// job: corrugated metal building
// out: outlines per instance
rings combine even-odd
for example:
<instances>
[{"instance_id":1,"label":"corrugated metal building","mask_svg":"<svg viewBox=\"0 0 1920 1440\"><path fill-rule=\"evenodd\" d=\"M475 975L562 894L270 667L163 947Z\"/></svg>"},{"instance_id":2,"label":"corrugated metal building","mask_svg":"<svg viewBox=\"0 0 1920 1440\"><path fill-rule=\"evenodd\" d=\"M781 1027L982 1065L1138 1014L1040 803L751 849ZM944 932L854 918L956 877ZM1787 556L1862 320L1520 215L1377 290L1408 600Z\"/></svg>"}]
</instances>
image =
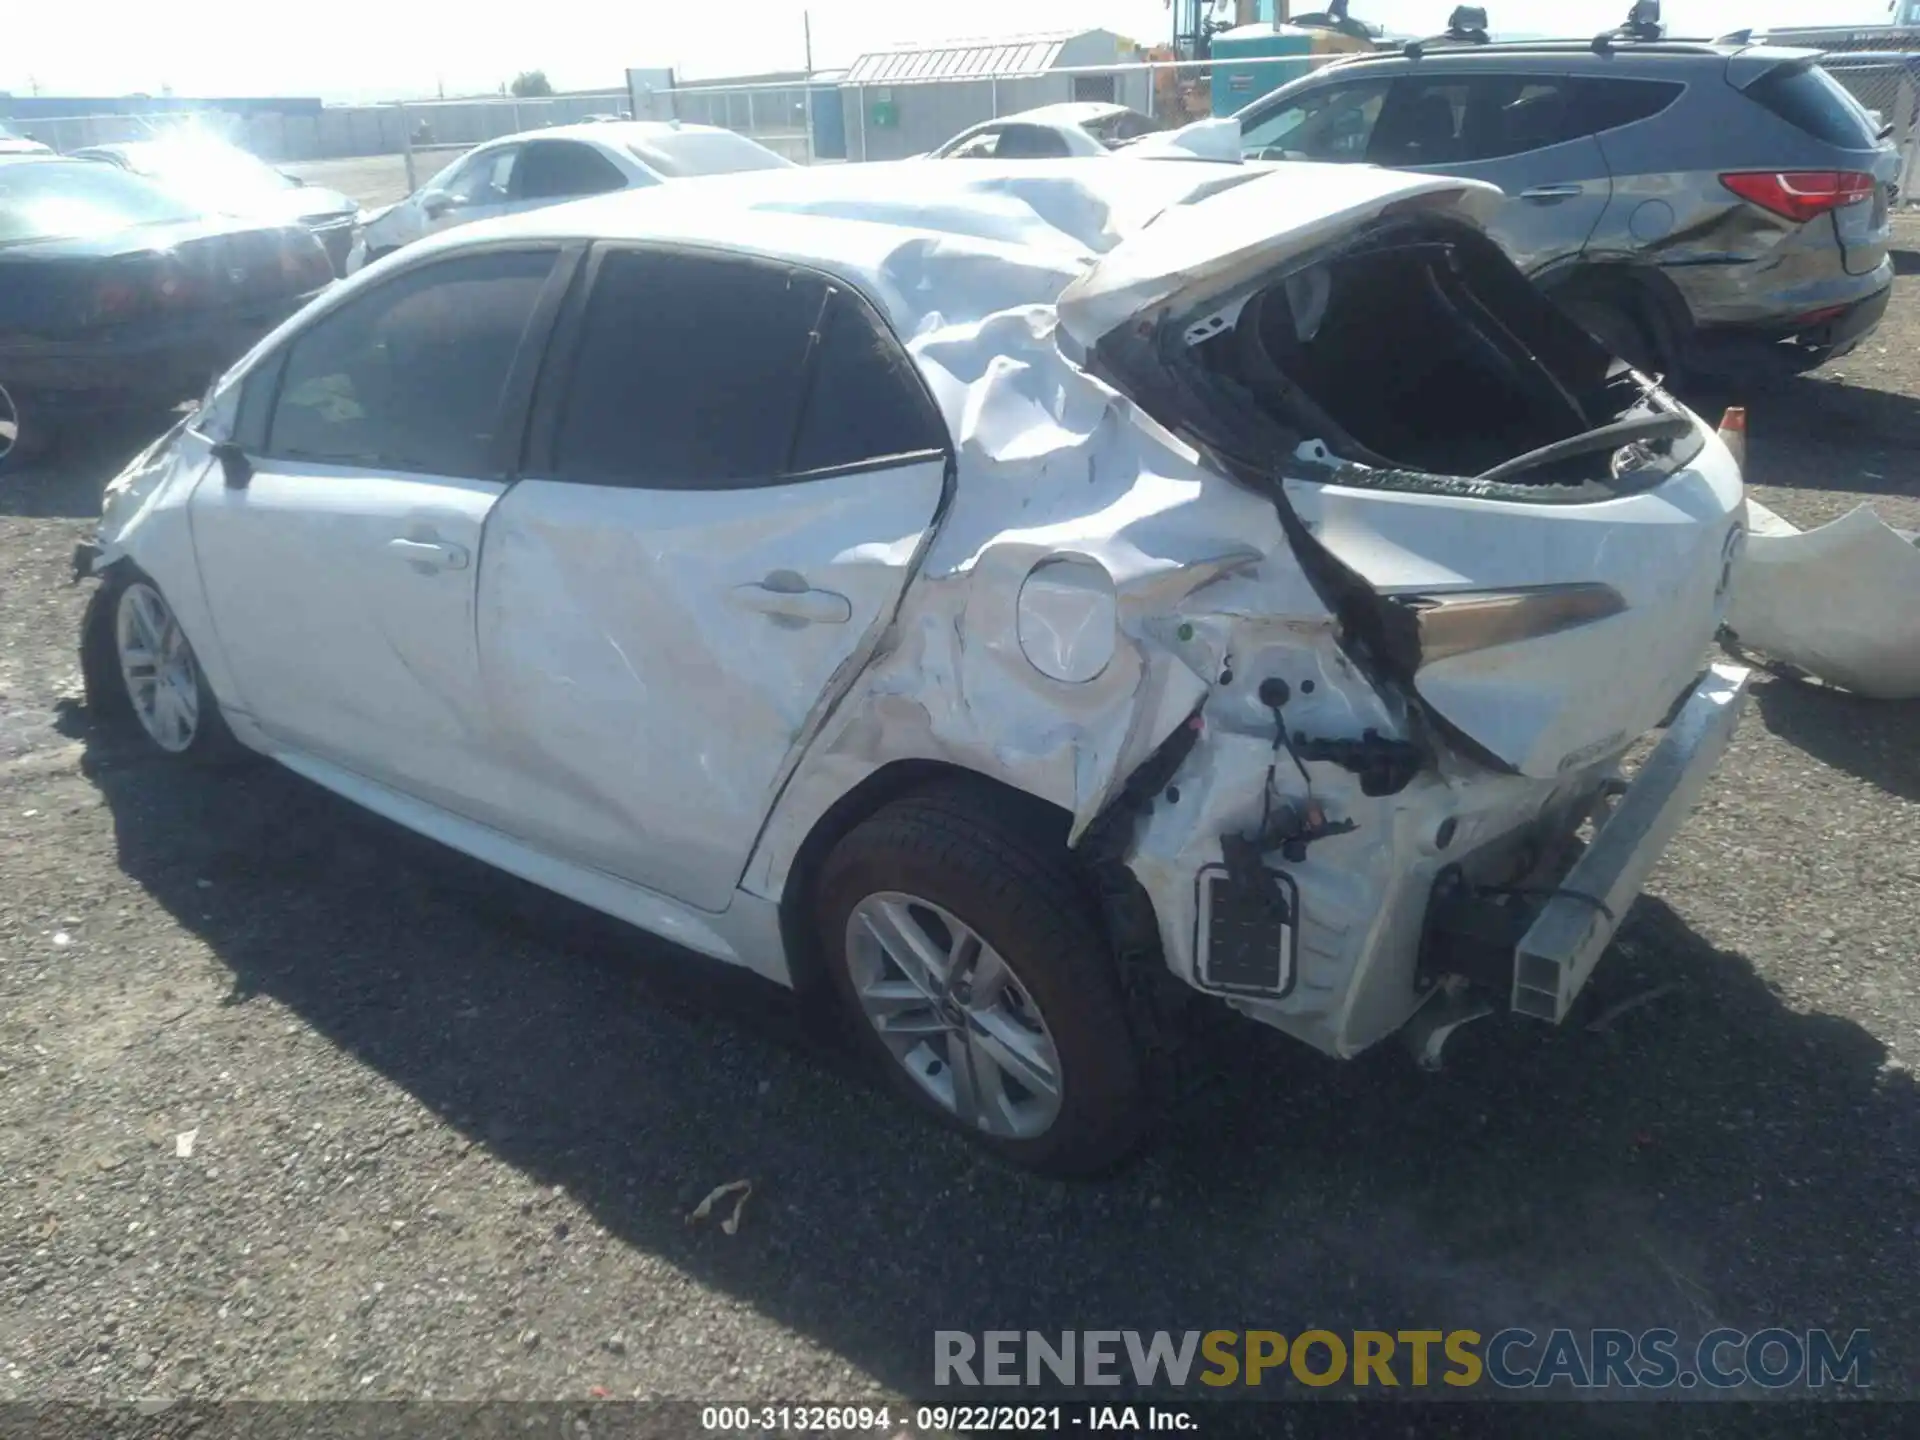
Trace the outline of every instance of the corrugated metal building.
<instances>
[{"instance_id":1,"label":"corrugated metal building","mask_svg":"<svg viewBox=\"0 0 1920 1440\"><path fill-rule=\"evenodd\" d=\"M1043 105L1076 100L1116 101L1147 112L1153 108L1148 73L1066 74L1076 68L1138 64L1146 58L1140 47L1116 34L1098 29L946 43L942 45L872 52L860 56L839 83L849 159L896 159L927 152L977 122Z\"/></svg>"}]
</instances>

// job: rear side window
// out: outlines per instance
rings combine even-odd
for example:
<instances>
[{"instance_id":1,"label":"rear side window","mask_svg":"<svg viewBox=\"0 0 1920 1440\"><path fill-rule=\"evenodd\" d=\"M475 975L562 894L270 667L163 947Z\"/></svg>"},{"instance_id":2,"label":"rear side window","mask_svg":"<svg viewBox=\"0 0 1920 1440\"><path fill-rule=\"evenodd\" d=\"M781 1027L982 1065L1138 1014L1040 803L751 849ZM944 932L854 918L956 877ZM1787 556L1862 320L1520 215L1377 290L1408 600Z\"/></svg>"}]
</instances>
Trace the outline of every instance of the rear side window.
<instances>
[{"instance_id":1,"label":"rear side window","mask_svg":"<svg viewBox=\"0 0 1920 1440\"><path fill-rule=\"evenodd\" d=\"M1822 68L1810 63L1780 66L1746 88L1746 95L1795 127L1828 144L1851 150L1872 149L1878 142L1865 114L1849 93Z\"/></svg>"},{"instance_id":2,"label":"rear side window","mask_svg":"<svg viewBox=\"0 0 1920 1440\"><path fill-rule=\"evenodd\" d=\"M1575 93L1571 110L1570 134L1582 136L1599 133L1651 118L1670 107L1684 92L1685 85L1673 82L1608 78L1582 81Z\"/></svg>"},{"instance_id":3,"label":"rear side window","mask_svg":"<svg viewBox=\"0 0 1920 1440\"><path fill-rule=\"evenodd\" d=\"M1543 149L1580 136L1573 116L1576 81L1566 76L1485 74L1468 77L1405 78L1396 82L1374 136L1368 159L1378 164L1409 167L1470 164Z\"/></svg>"},{"instance_id":4,"label":"rear side window","mask_svg":"<svg viewBox=\"0 0 1920 1440\"><path fill-rule=\"evenodd\" d=\"M546 199L601 194L625 188L626 178L612 162L588 145L569 142L545 141L529 143L521 156L513 182L522 199Z\"/></svg>"},{"instance_id":5,"label":"rear side window","mask_svg":"<svg viewBox=\"0 0 1920 1440\"><path fill-rule=\"evenodd\" d=\"M1059 158L1068 156L1070 152L1067 141L1055 131L1037 125L1009 125L1002 129L994 156L999 159Z\"/></svg>"},{"instance_id":6,"label":"rear side window","mask_svg":"<svg viewBox=\"0 0 1920 1440\"><path fill-rule=\"evenodd\" d=\"M831 299L812 366L805 407L794 442L790 469L796 473L846 467L880 459L943 449L945 428L912 370L911 362L853 296L837 291Z\"/></svg>"},{"instance_id":7,"label":"rear side window","mask_svg":"<svg viewBox=\"0 0 1920 1440\"><path fill-rule=\"evenodd\" d=\"M802 406L805 365L828 292L823 280L780 266L720 256L614 251L605 255L590 295L555 441L553 474L560 480L661 489L697 489L768 483L785 472L789 446Z\"/></svg>"},{"instance_id":8,"label":"rear side window","mask_svg":"<svg viewBox=\"0 0 1920 1440\"><path fill-rule=\"evenodd\" d=\"M482 254L445 260L403 275L349 301L305 330L290 346L265 440L268 452L287 458L478 479L502 477L517 435L502 435L507 382L555 257L551 251Z\"/></svg>"},{"instance_id":9,"label":"rear side window","mask_svg":"<svg viewBox=\"0 0 1920 1440\"><path fill-rule=\"evenodd\" d=\"M812 273L739 257L617 251L606 254L588 303L554 442L551 475L561 481L653 489L728 489L780 483L789 476L945 448L945 429L897 345L857 299Z\"/></svg>"}]
</instances>

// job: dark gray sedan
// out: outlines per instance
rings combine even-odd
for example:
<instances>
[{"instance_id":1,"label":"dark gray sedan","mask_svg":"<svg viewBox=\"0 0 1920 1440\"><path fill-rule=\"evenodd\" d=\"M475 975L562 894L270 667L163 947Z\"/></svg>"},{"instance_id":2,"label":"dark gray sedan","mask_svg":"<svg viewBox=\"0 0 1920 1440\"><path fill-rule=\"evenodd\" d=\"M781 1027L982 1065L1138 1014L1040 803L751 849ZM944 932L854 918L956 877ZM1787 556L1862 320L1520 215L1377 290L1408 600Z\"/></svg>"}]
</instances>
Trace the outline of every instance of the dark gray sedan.
<instances>
[{"instance_id":1,"label":"dark gray sedan","mask_svg":"<svg viewBox=\"0 0 1920 1440\"><path fill-rule=\"evenodd\" d=\"M212 138L190 137L106 144L73 151L73 157L104 160L186 197L202 210L273 223L301 223L313 231L325 249L336 274L343 274L357 211L356 201L338 191L305 183L280 171L246 151Z\"/></svg>"},{"instance_id":2,"label":"dark gray sedan","mask_svg":"<svg viewBox=\"0 0 1920 1440\"><path fill-rule=\"evenodd\" d=\"M1332 64L1257 101L1239 114L1245 158L1358 162L1481 179L1499 185L1509 198L1490 228L1527 273L1614 351L1649 369L1703 379L1805 370L1856 347L1880 320L1890 295L1889 214L1900 158L1862 107L1817 64L1817 52L1756 45L1643 39L1625 32L1581 42L1491 44L1437 40Z\"/></svg>"},{"instance_id":3,"label":"dark gray sedan","mask_svg":"<svg viewBox=\"0 0 1920 1440\"><path fill-rule=\"evenodd\" d=\"M104 413L160 410L192 397L258 339L333 281L328 260L310 229L297 224L270 224L204 213L179 196L100 162L30 155L0 157L0 470L16 466L49 447L58 431L93 422Z\"/></svg>"}]
</instances>

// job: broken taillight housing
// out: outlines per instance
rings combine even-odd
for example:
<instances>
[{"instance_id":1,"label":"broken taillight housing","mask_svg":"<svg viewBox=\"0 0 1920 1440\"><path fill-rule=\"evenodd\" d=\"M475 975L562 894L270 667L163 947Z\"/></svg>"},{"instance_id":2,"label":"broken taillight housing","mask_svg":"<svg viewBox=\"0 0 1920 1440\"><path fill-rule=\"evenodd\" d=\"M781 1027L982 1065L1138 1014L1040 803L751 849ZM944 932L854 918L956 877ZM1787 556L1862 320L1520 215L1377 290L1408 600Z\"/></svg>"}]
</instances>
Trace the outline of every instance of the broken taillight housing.
<instances>
[{"instance_id":1,"label":"broken taillight housing","mask_svg":"<svg viewBox=\"0 0 1920 1440\"><path fill-rule=\"evenodd\" d=\"M1596 582L1571 583L1431 595L1401 594L1383 597L1394 617L1388 626L1395 658L1408 674L1425 664L1502 645L1541 638L1619 614L1627 608L1624 597L1610 585Z\"/></svg>"},{"instance_id":2,"label":"broken taillight housing","mask_svg":"<svg viewBox=\"0 0 1920 1440\"><path fill-rule=\"evenodd\" d=\"M1859 172L1819 171L1788 172L1733 172L1720 175L1721 184L1738 196L1774 214L1801 223L1825 213L1871 198L1877 183L1872 175Z\"/></svg>"}]
</instances>

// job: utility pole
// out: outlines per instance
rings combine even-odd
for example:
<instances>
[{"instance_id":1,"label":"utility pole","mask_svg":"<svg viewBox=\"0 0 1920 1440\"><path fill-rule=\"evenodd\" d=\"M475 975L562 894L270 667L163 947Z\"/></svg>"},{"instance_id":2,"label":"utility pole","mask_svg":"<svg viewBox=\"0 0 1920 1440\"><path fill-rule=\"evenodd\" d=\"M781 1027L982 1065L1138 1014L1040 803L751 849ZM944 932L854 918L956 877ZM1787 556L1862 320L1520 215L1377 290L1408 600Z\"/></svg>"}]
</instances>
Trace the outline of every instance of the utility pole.
<instances>
[{"instance_id":1,"label":"utility pole","mask_svg":"<svg viewBox=\"0 0 1920 1440\"><path fill-rule=\"evenodd\" d=\"M811 77L813 70L813 59L811 45L810 18L810 12L803 9L803 31L805 46L805 65L808 76Z\"/></svg>"}]
</instances>

